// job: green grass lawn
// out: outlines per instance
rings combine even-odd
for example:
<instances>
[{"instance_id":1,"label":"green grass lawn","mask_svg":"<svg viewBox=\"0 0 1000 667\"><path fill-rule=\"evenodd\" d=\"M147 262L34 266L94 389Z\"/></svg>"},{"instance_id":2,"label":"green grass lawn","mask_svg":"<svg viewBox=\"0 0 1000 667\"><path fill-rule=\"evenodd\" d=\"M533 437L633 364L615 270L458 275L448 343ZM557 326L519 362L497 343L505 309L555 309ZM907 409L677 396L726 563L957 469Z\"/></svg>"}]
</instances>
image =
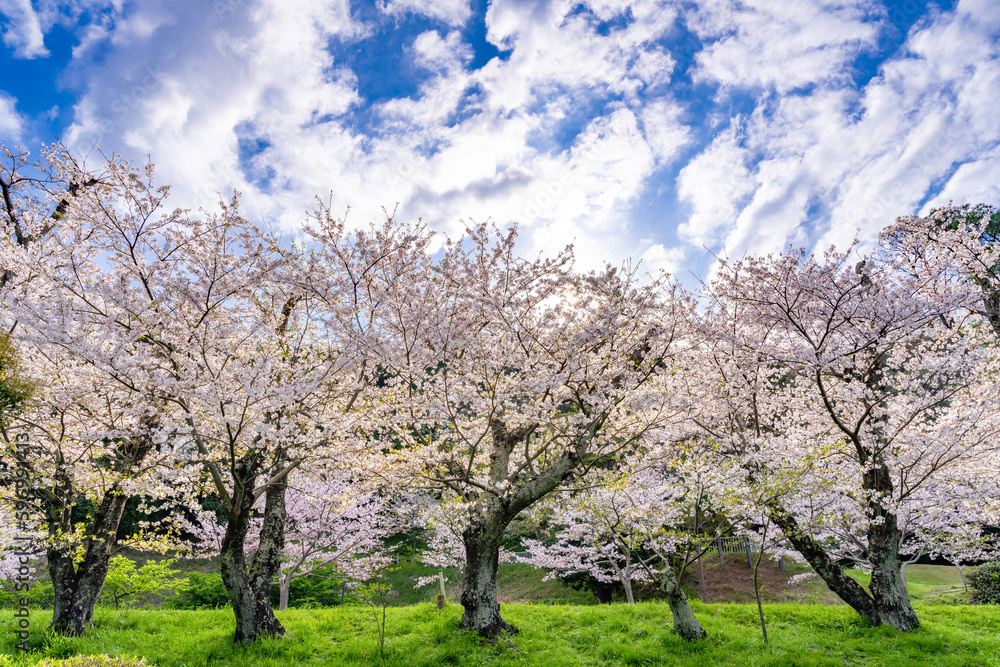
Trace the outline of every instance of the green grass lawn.
<instances>
[{"instance_id":1,"label":"green grass lawn","mask_svg":"<svg viewBox=\"0 0 1000 667\"><path fill-rule=\"evenodd\" d=\"M906 566L906 580L908 593L913 601L937 599L966 598L960 574L956 567L937 565L915 565ZM871 579L870 575L854 570L848 570L849 574L867 588Z\"/></svg>"},{"instance_id":2,"label":"green grass lawn","mask_svg":"<svg viewBox=\"0 0 1000 667\"><path fill-rule=\"evenodd\" d=\"M527 564L511 563L500 563L498 570L498 595L504 600L519 602L578 604L593 604L593 595L586 591L572 589L557 580L544 580L546 572ZM389 568L382 576L383 580L391 586L395 594L391 601L392 606L407 606L435 600L438 591L437 584L432 584L416 589L414 585L416 578L438 574L437 568L403 562ZM451 568L444 571L447 580L446 589L449 597L457 599L461 588L460 575L456 569Z\"/></svg>"},{"instance_id":3,"label":"green grass lawn","mask_svg":"<svg viewBox=\"0 0 1000 667\"><path fill-rule=\"evenodd\" d=\"M597 606L517 604L503 605L504 616L523 630L510 642L491 645L460 629L461 607L452 603L441 613L428 604L388 609L385 661L379 658L376 628L370 609L358 606L316 610L294 609L278 614L290 634L283 638L260 642L250 647L232 646L233 617L231 611L98 610L95 626L81 639L56 638L45 632L49 614L36 611L32 616L32 642L35 652L18 660L27 666L48 657L106 653L113 656L142 656L159 667L216 665L238 667L302 665L552 665L557 667L580 665L737 665L744 667L763 665L811 666L815 665L946 666L1000 666L1000 607L917 604L922 626L909 635L867 625L846 606L787 604L765 605L771 643L762 643L755 606L735 604L693 605L712 639L689 644L671 633L669 608L661 602L647 602L632 606L621 604ZM1 625L0 653L14 654L12 613L5 609Z\"/></svg>"}]
</instances>

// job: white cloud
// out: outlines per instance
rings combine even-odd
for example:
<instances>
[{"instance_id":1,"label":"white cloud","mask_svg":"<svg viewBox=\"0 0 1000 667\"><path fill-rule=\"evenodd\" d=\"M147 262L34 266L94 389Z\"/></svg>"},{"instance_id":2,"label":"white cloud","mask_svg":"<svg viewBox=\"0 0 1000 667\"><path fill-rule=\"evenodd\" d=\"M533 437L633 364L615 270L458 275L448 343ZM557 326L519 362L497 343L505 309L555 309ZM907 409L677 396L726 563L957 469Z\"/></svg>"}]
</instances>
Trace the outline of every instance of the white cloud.
<instances>
[{"instance_id":1,"label":"white cloud","mask_svg":"<svg viewBox=\"0 0 1000 667\"><path fill-rule=\"evenodd\" d=\"M686 23L708 46L697 55L698 67L696 75L699 80L716 81L730 87L744 88L752 86L773 87L780 92L826 81L849 82L850 66L858 54L875 46L880 26L870 20L873 14L884 11L876 0L845 2L841 0L822 0L811 2L796 0L707 0L699 3L685 13Z\"/></svg>"},{"instance_id":2,"label":"white cloud","mask_svg":"<svg viewBox=\"0 0 1000 667\"><path fill-rule=\"evenodd\" d=\"M639 111L646 139L660 167L671 164L682 149L691 143L691 132L683 120L681 108L674 102L661 99L645 103Z\"/></svg>"},{"instance_id":3,"label":"white cloud","mask_svg":"<svg viewBox=\"0 0 1000 667\"><path fill-rule=\"evenodd\" d=\"M528 0L498 0L490 5L486 19L489 40L502 48L513 50L506 62L494 60L482 70L481 81L491 91L490 106L499 111L522 108L540 98L568 91L588 91L588 95L613 94L631 95L648 83L658 83L653 68L658 63L669 71L673 66L673 59L665 54L639 57L651 49L651 42L662 37L675 28L677 12L668 6L646 1L619 5L619 14L629 10L634 20L625 28L601 35L596 32L590 18L583 14L571 12L575 5L567 2L532 2Z\"/></svg>"},{"instance_id":4,"label":"white cloud","mask_svg":"<svg viewBox=\"0 0 1000 667\"><path fill-rule=\"evenodd\" d=\"M575 242L583 266L640 255L651 266L676 271L703 256L702 245L736 254L780 249L790 240L801 244L843 242L861 225L864 234L936 196L995 193L1000 117L991 112L1000 91L997 10L985 0L960 2L957 13L934 14L914 28L907 43L860 92L847 75L856 57L872 48L879 33L880 7L866 3L707 0L696 5L645 0L635 2L548 0L494 0L486 13L487 38L506 53L472 72L472 50L460 32L434 23L402 48L423 77L415 94L366 106L363 76L332 56L331 41L349 49L375 29L353 17L346 0L319 4L308 0L186 1L132 4L80 32L71 72L87 83L66 139L84 151L98 138L105 149L152 155L180 204L206 205L235 188L243 192L248 215L292 228L300 223L315 194L331 192L335 210L351 205L356 224L381 217L380 206L401 202L402 217L422 217L435 229L457 233L461 217L519 223L531 252ZM682 19L706 45L691 73L699 90L720 89L714 101L675 99L671 83L680 60L670 49ZM451 26L467 25L471 15L468 2L381 4L384 22L406 13L429 16ZM677 168L676 194L689 217L678 226L677 241L647 212ZM754 109L733 118L730 92L749 93ZM691 145L707 141L705 148L688 158ZM41 13L41 31L54 20Z\"/></svg>"},{"instance_id":5,"label":"white cloud","mask_svg":"<svg viewBox=\"0 0 1000 667\"><path fill-rule=\"evenodd\" d=\"M926 205L923 212L927 213L928 209L944 205L950 201L974 203L986 203L1000 205L1000 156L1000 146L984 154L977 160L963 164L957 169L941 192Z\"/></svg>"},{"instance_id":6,"label":"white cloud","mask_svg":"<svg viewBox=\"0 0 1000 667\"><path fill-rule=\"evenodd\" d=\"M647 271L651 273L662 271L676 276L682 272L684 267L684 262L687 257L687 250L682 247L673 247L667 248L663 243L654 243L641 256L641 260Z\"/></svg>"},{"instance_id":7,"label":"white cloud","mask_svg":"<svg viewBox=\"0 0 1000 667\"><path fill-rule=\"evenodd\" d=\"M364 30L351 20L346 3L320 5L304 0L268 0L219 16L228 6L194 2L176 10L189 18L184 24L163 20L161 9L153 5L134 9L135 14L109 27L106 38L111 54L88 72L89 91L78 101L66 141L83 152L96 141L106 149L126 150L133 155L151 154L165 180L172 181L177 198L193 205L208 205L235 189L245 192L248 205L271 215L271 206L243 172L237 149L241 136L287 146L289 152L315 134L315 126L344 113L357 99L353 75L334 64L325 46L331 37L350 39ZM293 184L311 165L300 161L295 164L273 164L280 178ZM326 144L342 158L349 154L353 138L340 145L333 136ZM134 39L136 31L147 30L156 25L156 40ZM306 196L291 209L299 213L309 204ZM329 190L329 182L313 193Z\"/></svg>"},{"instance_id":8,"label":"white cloud","mask_svg":"<svg viewBox=\"0 0 1000 667\"><path fill-rule=\"evenodd\" d=\"M399 15L407 13L411 13L439 20L451 26L460 27L466 24L471 15L471 11L468 0L389 0L382 6L382 11L390 15Z\"/></svg>"},{"instance_id":9,"label":"white cloud","mask_svg":"<svg viewBox=\"0 0 1000 667\"><path fill-rule=\"evenodd\" d=\"M50 55L44 44L44 36L40 19L32 6L31 0L10 0L0 6L0 14L6 17L7 23L2 36L4 44L13 49L15 57L28 59Z\"/></svg>"},{"instance_id":10,"label":"white cloud","mask_svg":"<svg viewBox=\"0 0 1000 667\"><path fill-rule=\"evenodd\" d=\"M1000 94L1000 11L962 1L954 12L933 14L914 29L899 52L884 62L878 75L859 91L838 79L838 69L818 65L807 77L818 85L808 95L760 95L754 114L744 118L740 134L722 133L681 171L677 186L680 197L692 206L692 215L678 230L690 243L725 247L730 256L781 250L786 244L846 247L856 235L867 241L896 216L917 211L923 201L987 199L999 191L988 182L991 169L996 174L1000 122L992 103ZM722 83L736 85L739 76L749 77L749 85L771 85L777 90L792 88L801 70L790 64L788 81L778 81L779 72L768 64L769 55L747 57L755 72L725 69L711 52L701 64L702 76L717 76ZM849 45L833 49L834 61L850 51ZM796 38L777 45L777 51L794 47ZM834 21L831 35L847 35Z\"/></svg>"},{"instance_id":11,"label":"white cloud","mask_svg":"<svg viewBox=\"0 0 1000 667\"><path fill-rule=\"evenodd\" d=\"M0 139L12 143L19 141L22 136L24 125L24 118L16 111L16 104L17 100L9 95L0 91Z\"/></svg>"},{"instance_id":12,"label":"white cloud","mask_svg":"<svg viewBox=\"0 0 1000 667\"><path fill-rule=\"evenodd\" d=\"M671 162L690 139L678 107L665 98L645 104L634 95L645 87L662 86L674 68L674 59L651 42L675 27L676 12L648 1L633 4L631 23L602 36L590 18L570 14L569 4L538 5L536 14L548 17L540 26L523 13L508 13L512 54L473 73L465 69L472 51L459 32L425 31L408 46L414 64L432 73L413 97L388 100L369 108L374 132L355 126L351 115L360 105L355 74L330 58L328 39L356 40L371 28L354 22L345 4L321 7L303 0L267 0L220 18L208 7L191 4L183 27L154 8L136 12L90 37L94 43L107 45L106 66L89 75L89 92L77 103L75 123L67 137L81 149L98 137L105 144L117 137L135 154L151 154L179 200L206 206L235 187L243 192L248 214L291 227L300 223L315 194L333 191L334 208L352 207L356 224L381 216L380 207L401 201L401 215L422 217L437 229L460 232L460 218L493 219L501 224L521 221L526 242L537 249L577 240L579 253L593 266L607 257L637 256L651 246L631 230L625 214L655 169ZM625 94L593 118L579 117L579 101ZM564 123L584 126L569 147L548 143L548 136ZM259 148L256 156L239 160L239 142ZM511 3L497 2L489 9L493 17L513 9ZM613 18L622 8L596 7L596 14ZM266 192L258 184L270 177Z\"/></svg>"},{"instance_id":13,"label":"white cloud","mask_svg":"<svg viewBox=\"0 0 1000 667\"><path fill-rule=\"evenodd\" d=\"M734 124L715 138L708 148L690 161L680 172L677 183L679 198L690 205L692 212L688 220L679 226L678 233L682 239L698 246L716 246L720 239L720 235L726 232L736 219L743 200L757 188L757 182L749 167L751 155L739 145L738 123Z\"/></svg>"},{"instance_id":14,"label":"white cloud","mask_svg":"<svg viewBox=\"0 0 1000 667\"><path fill-rule=\"evenodd\" d=\"M457 70L468 61L472 54L471 48L463 42L461 34L456 31L451 32L444 39L438 31L427 31L416 38L412 47L417 65L428 70L449 72Z\"/></svg>"},{"instance_id":15,"label":"white cloud","mask_svg":"<svg viewBox=\"0 0 1000 667\"><path fill-rule=\"evenodd\" d=\"M124 0L33 0L7 0L0 4L0 15L7 19L2 38L4 43L13 50L14 57L27 59L50 56L44 44L44 37L56 25L61 25L71 30L78 27L82 17L87 16L90 23L83 31L98 30L121 13Z\"/></svg>"}]
</instances>

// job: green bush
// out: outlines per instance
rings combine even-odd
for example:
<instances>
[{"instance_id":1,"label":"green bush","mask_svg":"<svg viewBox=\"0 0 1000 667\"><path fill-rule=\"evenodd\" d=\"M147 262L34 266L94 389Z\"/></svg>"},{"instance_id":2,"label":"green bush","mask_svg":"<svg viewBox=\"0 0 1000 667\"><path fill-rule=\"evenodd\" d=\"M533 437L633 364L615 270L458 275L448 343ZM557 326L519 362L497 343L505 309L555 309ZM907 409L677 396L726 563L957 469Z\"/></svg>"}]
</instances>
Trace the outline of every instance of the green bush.
<instances>
[{"instance_id":1,"label":"green bush","mask_svg":"<svg viewBox=\"0 0 1000 667\"><path fill-rule=\"evenodd\" d=\"M193 572L188 575L186 584L177 588L175 596L167 599L163 605L168 608L190 610L222 608L229 605L229 599L220 574L205 574ZM341 596L341 579L336 576L332 568L325 568L316 572L317 576L300 577L292 581L289 593L289 607L314 608L340 605ZM279 601L278 585L273 585L271 592L271 602L276 609Z\"/></svg>"},{"instance_id":2,"label":"green bush","mask_svg":"<svg viewBox=\"0 0 1000 667\"><path fill-rule=\"evenodd\" d=\"M78 655L63 659L53 660L46 660L38 664L39 667L149 667L149 664L142 658L113 658L107 655L104 654L100 655Z\"/></svg>"},{"instance_id":3,"label":"green bush","mask_svg":"<svg viewBox=\"0 0 1000 667\"><path fill-rule=\"evenodd\" d=\"M0 589L0 608L15 608L20 606L20 598L26 596L29 601L29 606L33 608L51 608L54 596L53 584L49 581L32 582L30 589L26 592L13 590L13 583Z\"/></svg>"},{"instance_id":4,"label":"green bush","mask_svg":"<svg viewBox=\"0 0 1000 667\"><path fill-rule=\"evenodd\" d=\"M1000 560L979 566L972 571L969 577L969 583L973 590L971 597L974 602L985 604L1000 604Z\"/></svg>"},{"instance_id":5,"label":"green bush","mask_svg":"<svg viewBox=\"0 0 1000 667\"><path fill-rule=\"evenodd\" d=\"M175 561L172 559L164 561L148 561L139 568L133 560L123 556L116 556L111 559L102 594L105 599L113 602L117 609L125 602L137 603L154 595L172 592L180 593L188 583L186 579L178 579L179 570L169 569Z\"/></svg>"},{"instance_id":6,"label":"green bush","mask_svg":"<svg viewBox=\"0 0 1000 667\"><path fill-rule=\"evenodd\" d=\"M190 610L203 609L213 609L228 606L229 598L220 574L205 574L193 572L188 575L187 585L179 589L177 595L166 600L164 606L169 608Z\"/></svg>"},{"instance_id":7,"label":"green bush","mask_svg":"<svg viewBox=\"0 0 1000 667\"><path fill-rule=\"evenodd\" d=\"M310 608L335 606L340 604L341 596L341 579L332 566L318 570L314 575L292 579L289 591L289 607ZM273 586L271 593L272 604L276 607L278 603L278 586Z\"/></svg>"}]
</instances>

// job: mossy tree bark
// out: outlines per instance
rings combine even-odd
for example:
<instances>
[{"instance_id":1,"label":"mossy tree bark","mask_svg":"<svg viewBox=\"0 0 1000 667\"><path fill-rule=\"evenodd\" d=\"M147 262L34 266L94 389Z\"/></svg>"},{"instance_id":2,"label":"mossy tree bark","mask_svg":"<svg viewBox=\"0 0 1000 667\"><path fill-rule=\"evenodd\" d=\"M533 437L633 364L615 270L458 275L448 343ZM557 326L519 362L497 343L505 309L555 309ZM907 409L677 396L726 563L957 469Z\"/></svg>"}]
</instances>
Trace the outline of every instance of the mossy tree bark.
<instances>
[{"instance_id":1,"label":"mossy tree bark","mask_svg":"<svg viewBox=\"0 0 1000 667\"><path fill-rule=\"evenodd\" d=\"M94 609L100 598L108 571L111 553L116 541L115 537L128 497L114 484L105 494L95 513L84 547L83 557L79 564L74 563L72 550L68 545L58 543L47 550L48 569L53 585L53 615L50 627L57 634L67 636L81 636L92 623ZM48 512L50 532L53 536L53 527L71 533L70 516L73 505L70 501L59 506L51 505Z\"/></svg>"},{"instance_id":2,"label":"mossy tree bark","mask_svg":"<svg viewBox=\"0 0 1000 667\"><path fill-rule=\"evenodd\" d=\"M689 641L706 638L708 635L694 614L687 597L680 585L673 567L667 566L661 578L661 588L664 592L671 611L674 629L676 633L684 639Z\"/></svg>"},{"instance_id":3,"label":"mossy tree bark","mask_svg":"<svg viewBox=\"0 0 1000 667\"><path fill-rule=\"evenodd\" d=\"M72 509L79 495L60 453L55 473L54 487L39 492L45 509L47 531L51 540L47 552L48 569L53 585L53 615L50 627L56 634L67 636L81 636L93 621L94 609L100 598L109 568L111 553L117 543L116 534L129 498L123 491L120 482L112 483L105 491L95 511L82 543L83 555L79 561L74 561L73 547L64 541L64 536L73 534ZM121 443L118 460L114 466L115 472L127 477L140 465L154 447L148 434L127 439ZM152 427L153 421L147 418L144 425ZM29 462L19 462L29 466Z\"/></svg>"},{"instance_id":4,"label":"mossy tree bark","mask_svg":"<svg viewBox=\"0 0 1000 667\"><path fill-rule=\"evenodd\" d=\"M499 559L499 549L504 530L518 514L552 491L561 483L572 475L601 422L596 420L587 435L581 438L577 449L565 452L546 467L529 476L523 474L511 479L509 475L510 457L514 447L532 435L538 427L534 424L510 431L500 419L494 419L491 425L493 449L490 461L490 479L495 489L506 482L510 485L504 493L485 491L474 498L470 523L463 532L466 560L464 579L464 589L461 600L464 608L462 627L476 632L484 638L494 638L503 633L515 634L519 629L502 619L497 594L496 578Z\"/></svg>"},{"instance_id":5,"label":"mossy tree bark","mask_svg":"<svg viewBox=\"0 0 1000 667\"><path fill-rule=\"evenodd\" d=\"M234 643L250 643L261 637L281 636L286 632L275 615L270 600L270 592L281 561L281 554L284 547L284 529L286 513L285 498L287 483L285 479L269 484L265 492L265 506L259 544L249 560L246 554L246 540L254 504L256 499L252 491L255 478L251 476L246 485L237 483L220 552L221 575L234 611L236 623Z\"/></svg>"}]
</instances>

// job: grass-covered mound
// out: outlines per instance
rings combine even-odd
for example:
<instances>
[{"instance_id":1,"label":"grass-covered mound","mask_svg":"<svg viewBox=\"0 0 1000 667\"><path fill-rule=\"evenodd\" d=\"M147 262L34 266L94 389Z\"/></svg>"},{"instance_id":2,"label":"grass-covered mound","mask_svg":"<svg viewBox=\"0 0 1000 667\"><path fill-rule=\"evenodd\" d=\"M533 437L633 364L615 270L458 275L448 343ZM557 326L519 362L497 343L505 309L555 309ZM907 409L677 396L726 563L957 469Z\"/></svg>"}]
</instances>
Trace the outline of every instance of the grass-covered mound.
<instances>
[{"instance_id":1,"label":"grass-covered mound","mask_svg":"<svg viewBox=\"0 0 1000 667\"><path fill-rule=\"evenodd\" d=\"M487 644L458 628L462 609L453 603L440 613L427 604L388 609L384 663L380 658L372 610L357 606L318 610L294 609L278 614L289 636L246 647L232 646L233 616L229 610L195 611L148 610L126 611L99 610L95 626L83 639L56 638L46 633L47 613L35 612L32 616L34 654L17 659L17 664L36 664L46 659L88 654L145 658L151 666L170 667L213 665L237 667L303 665L552 665L556 666L589 665L785 665L1000 666L1000 608L989 606L917 605L923 627L909 635L867 625L846 606L775 604L766 606L771 644L762 644L755 606L732 604L694 605L712 640L687 644L671 632L667 605L655 601L633 605L580 606L519 604L504 605L505 617L523 629L510 643ZM0 653L14 654L13 627L8 616L0 626Z\"/></svg>"}]
</instances>

